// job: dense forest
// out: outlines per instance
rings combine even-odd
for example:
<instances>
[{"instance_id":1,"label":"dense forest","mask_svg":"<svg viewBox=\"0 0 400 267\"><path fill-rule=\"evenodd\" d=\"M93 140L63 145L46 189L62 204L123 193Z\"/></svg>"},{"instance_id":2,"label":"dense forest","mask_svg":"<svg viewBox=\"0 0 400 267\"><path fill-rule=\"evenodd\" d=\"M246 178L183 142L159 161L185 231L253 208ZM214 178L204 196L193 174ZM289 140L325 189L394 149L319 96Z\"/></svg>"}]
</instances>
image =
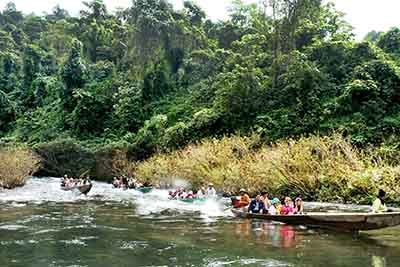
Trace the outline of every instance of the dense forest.
<instances>
[{"instance_id":1,"label":"dense forest","mask_svg":"<svg viewBox=\"0 0 400 267\"><path fill-rule=\"evenodd\" d=\"M400 29L394 28L385 33L372 31L363 41L356 41L350 26L332 4L323 4L321 0L271 0L262 5L247 5L238 0L233 1L228 20L212 22L201 8L191 1L185 1L183 10L175 10L167 0L132 0L131 7L112 13L108 12L102 0L84 2L85 7L76 18L58 5L47 15L23 14L10 2L0 14L0 136L2 144L25 143L42 152L50 146L66 148L79 143L82 147L100 150L105 148L126 147L131 160L143 160L157 151L170 151L209 137L258 134L266 144L284 138L336 132L348 137L354 145L361 147L385 142L396 147L400 125Z\"/></svg>"}]
</instances>

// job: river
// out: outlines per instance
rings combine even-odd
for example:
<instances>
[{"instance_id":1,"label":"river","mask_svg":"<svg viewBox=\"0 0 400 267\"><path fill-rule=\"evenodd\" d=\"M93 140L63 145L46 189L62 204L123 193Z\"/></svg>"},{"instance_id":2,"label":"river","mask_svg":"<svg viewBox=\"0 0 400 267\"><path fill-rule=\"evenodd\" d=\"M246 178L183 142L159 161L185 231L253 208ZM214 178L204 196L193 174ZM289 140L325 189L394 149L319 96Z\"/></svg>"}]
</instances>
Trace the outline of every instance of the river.
<instances>
[{"instance_id":1,"label":"river","mask_svg":"<svg viewBox=\"0 0 400 267\"><path fill-rule=\"evenodd\" d=\"M226 201L210 201L200 204L191 204L168 200L168 193L164 190L156 190L148 194L132 191L113 189L108 184L95 182L92 190L87 197L73 192L64 192L59 189L59 179L51 178L31 178L25 187L9 190L0 191L0 266L12 267L27 266L68 266L72 267L89 266L97 267L124 266L206 266L214 267L225 266L324 266L375 267L400 266L400 228L395 228L365 233L357 237L347 234L278 224L267 222L235 219L229 211Z\"/></svg>"}]
</instances>

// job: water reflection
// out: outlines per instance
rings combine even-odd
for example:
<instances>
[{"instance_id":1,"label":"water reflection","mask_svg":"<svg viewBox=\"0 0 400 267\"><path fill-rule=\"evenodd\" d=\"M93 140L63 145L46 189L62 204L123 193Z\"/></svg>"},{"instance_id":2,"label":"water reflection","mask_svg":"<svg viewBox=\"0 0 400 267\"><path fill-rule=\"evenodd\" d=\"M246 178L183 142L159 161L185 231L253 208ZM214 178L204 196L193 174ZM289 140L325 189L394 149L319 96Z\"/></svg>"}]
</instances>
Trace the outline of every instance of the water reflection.
<instances>
[{"instance_id":1,"label":"water reflection","mask_svg":"<svg viewBox=\"0 0 400 267\"><path fill-rule=\"evenodd\" d=\"M274 247L287 249L296 247L303 239L303 235L296 233L296 227L288 225L280 224L275 223L267 221L242 220L235 224L235 233L239 239L245 239L249 242L255 240L259 242L265 242L270 244Z\"/></svg>"}]
</instances>

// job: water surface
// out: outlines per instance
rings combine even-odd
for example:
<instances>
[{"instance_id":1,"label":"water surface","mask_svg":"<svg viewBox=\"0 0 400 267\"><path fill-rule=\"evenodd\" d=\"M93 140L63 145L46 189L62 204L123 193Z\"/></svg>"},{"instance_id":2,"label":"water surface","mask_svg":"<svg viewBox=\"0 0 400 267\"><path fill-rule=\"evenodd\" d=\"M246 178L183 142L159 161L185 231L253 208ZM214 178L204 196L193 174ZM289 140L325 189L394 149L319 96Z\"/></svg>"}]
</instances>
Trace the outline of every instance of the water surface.
<instances>
[{"instance_id":1,"label":"water surface","mask_svg":"<svg viewBox=\"0 0 400 267\"><path fill-rule=\"evenodd\" d=\"M0 266L94 266L98 267L121 266L338 266L365 267L400 266L400 227L363 234L355 239L352 235L285 225L253 220L240 220L233 218L224 201L212 201L202 204L190 204L167 200L167 192L159 190L145 195L138 192L113 189L108 184L96 183L87 197L71 192L64 192L59 189L58 178L39 179L33 178L25 187L10 191L0 191Z\"/></svg>"}]
</instances>

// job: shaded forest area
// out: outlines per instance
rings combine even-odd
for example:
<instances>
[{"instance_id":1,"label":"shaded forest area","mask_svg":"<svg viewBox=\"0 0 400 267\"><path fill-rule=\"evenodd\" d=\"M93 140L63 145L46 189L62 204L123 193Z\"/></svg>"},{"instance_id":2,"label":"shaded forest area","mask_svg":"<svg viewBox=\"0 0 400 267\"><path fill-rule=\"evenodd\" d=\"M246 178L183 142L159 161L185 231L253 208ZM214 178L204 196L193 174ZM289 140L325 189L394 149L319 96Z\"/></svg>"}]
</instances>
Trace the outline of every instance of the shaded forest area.
<instances>
[{"instance_id":1,"label":"shaded forest area","mask_svg":"<svg viewBox=\"0 0 400 267\"><path fill-rule=\"evenodd\" d=\"M372 32L362 41L356 41L350 26L332 4L323 4L321 0L271 0L262 5L247 5L238 0L232 2L229 19L213 23L194 2L185 1L183 10L175 10L167 0L133 0L130 7L110 14L101 0L88 1L78 17L70 16L67 11L58 6L46 15L23 14L10 2L0 14L0 144L28 144L48 162L42 173L58 175L65 171L80 173L92 167L96 160L115 157L118 151L124 150L129 161L143 160L160 151L172 151L203 139L231 135L258 135L265 144L288 138L297 138L314 134L327 135L337 132L348 137L356 147L378 146L385 150L394 164L398 164L398 151L400 123L400 30L396 27L385 33Z\"/></svg>"}]
</instances>

